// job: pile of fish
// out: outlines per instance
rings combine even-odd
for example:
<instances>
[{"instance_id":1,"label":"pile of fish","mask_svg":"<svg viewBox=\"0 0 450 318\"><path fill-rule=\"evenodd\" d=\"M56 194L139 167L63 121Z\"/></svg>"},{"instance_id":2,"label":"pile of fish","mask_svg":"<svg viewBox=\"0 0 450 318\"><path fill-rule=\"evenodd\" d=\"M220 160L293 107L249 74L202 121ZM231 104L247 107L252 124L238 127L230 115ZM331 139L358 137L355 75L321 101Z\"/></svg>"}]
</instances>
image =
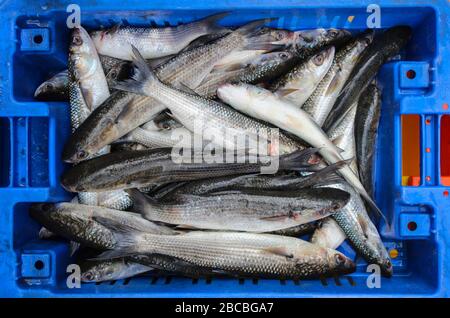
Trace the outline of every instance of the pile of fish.
<instances>
[{"instance_id":1,"label":"pile of fish","mask_svg":"<svg viewBox=\"0 0 450 318\"><path fill-rule=\"evenodd\" d=\"M40 85L34 95L39 100L69 100L72 133L63 150L62 159L74 165L61 176L62 187L76 195L71 202L32 204L29 214L42 225L40 238L68 238L75 257L82 267L82 281L87 282L122 279L150 271L194 277L221 276L291 279L307 279L351 273L355 270L355 262L336 250L347 239L358 255L371 264L378 264L385 276L392 276L392 264L375 225L383 215L373 200L373 166L382 94L374 78L383 64L399 55L411 36L411 29L404 25L377 32L367 31L353 35L346 30L326 29L292 31L267 27L272 19L256 20L234 28L225 28L216 23L229 13L220 13L195 22L172 27L151 28L120 26L89 33L80 26L73 30L70 43L68 68ZM265 152L255 152L247 143L239 150L232 135L222 134L227 129L248 137L248 141L265 140ZM207 162L201 151L213 145L215 156L226 156L231 160ZM272 174L263 172L275 159L279 164ZM174 149L181 146L184 160L175 159ZM198 127L210 133L197 142ZM265 130L280 133L264 135Z\"/></svg>"}]
</instances>

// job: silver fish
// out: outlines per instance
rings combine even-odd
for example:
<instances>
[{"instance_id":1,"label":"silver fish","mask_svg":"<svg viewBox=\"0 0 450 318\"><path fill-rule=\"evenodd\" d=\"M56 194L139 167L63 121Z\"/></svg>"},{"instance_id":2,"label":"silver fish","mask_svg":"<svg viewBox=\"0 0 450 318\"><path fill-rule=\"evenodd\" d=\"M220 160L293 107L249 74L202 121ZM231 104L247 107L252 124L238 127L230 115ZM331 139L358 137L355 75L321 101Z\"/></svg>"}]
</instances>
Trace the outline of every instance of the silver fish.
<instances>
[{"instance_id":1,"label":"silver fish","mask_svg":"<svg viewBox=\"0 0 450 318\"><path fill-rule=\"evenodd\" d=\"M345 241L346 237L345 233L343 232L341 228L332 217L328 217L319 221L317 227L314 232L311 238L311 243L316 244L320 246L335 249L337 248Z\"/></svg>"},{"instance_id":2,"label":"silver fish","mask_svg":"<svg viewBox=\"0 0 450 318\"><path fill-rule=\"evenodd\" d=\"M131 60L131 49L130 44L139 48L147 59L151 59L178 53L193 40L203 35L218 32L222 32L223 28L217 25L216 22L225 17L229 13L220 13L208 17L198 21L173 27L148 28L140 27L121 27L118 25L108 30L91 32L92 39L99 53L105 55L126 60Z\"/></svg>"},{"instance_id":3,"label":"silver fish","mask_svg":"<svg viewBox=\"0 0 450 318\"><path fill-rule=\"evenodd\" d=\"M177 258L204 269L213 269L222 273L228 273L232 275L275 278L280 279L298 279L309 278L353 272L355 268L354 263L342 254L334 250L321 247L296 238L267 234L258 234L239 232L194 231L173 236L142 234L132 232L123 234L116 232L116 239L119 243L115 249L102 253L99 258L114 258L126 255L153 254L160 254Z\"/></svg>"},{"instance_id":4,"label":"silver fish","mask_svg":"<svg viewBox=\"0 0 450 318\"><path fill-rule=\"evenodd\" d=\"M321 219L344 207L349 197L347 192L328 189L302 189L295 191L270 191L264 192L250 191L217 193L207 196L183 195L176 197L171 197L171 202L158 202L136 190L128 190L133 199L135 211L141 213L143 217L153 221L162 222L190 228L236 231L259 232L270 232L289 228Z\"/></svg>"}]
</instances>

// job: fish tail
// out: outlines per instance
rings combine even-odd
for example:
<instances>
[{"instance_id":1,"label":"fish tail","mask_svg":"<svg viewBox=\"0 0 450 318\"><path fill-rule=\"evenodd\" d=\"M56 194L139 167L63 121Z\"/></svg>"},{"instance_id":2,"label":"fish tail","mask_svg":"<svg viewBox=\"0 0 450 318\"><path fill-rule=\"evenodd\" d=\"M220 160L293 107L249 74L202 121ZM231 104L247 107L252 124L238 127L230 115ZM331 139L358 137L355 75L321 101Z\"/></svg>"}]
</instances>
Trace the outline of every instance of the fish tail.
<instances>
[{"instance_id":1,"label":"fish tail","mask_svg":"<svg viewBox=\"0 0 450 318\"><path fill-rule=\"evenodd\" d=\"M230 14L230 12L221 12L223 13L214 14L207 17L198 22L205 29L206 33L216 33L223 32L227 30L228 29L224 27L217 24L217 22Z\"/></svg>"},{"instance_id":2,"label":"fish tail","mask_svg":"<svg viewBox=\"0 0 450 318\"><path fill-rule=\"evenodd\" d=\"M161 84L161 83L154 73L149 68L145 60L135 46L131 45L132 49L132 58L134 66L134 73L131 79L123 81L117 83L114 88L121 90L127 91L138 94L143 95L151 96L151 92L152 92L155 85Z\"/></svg>"}]
</instances>

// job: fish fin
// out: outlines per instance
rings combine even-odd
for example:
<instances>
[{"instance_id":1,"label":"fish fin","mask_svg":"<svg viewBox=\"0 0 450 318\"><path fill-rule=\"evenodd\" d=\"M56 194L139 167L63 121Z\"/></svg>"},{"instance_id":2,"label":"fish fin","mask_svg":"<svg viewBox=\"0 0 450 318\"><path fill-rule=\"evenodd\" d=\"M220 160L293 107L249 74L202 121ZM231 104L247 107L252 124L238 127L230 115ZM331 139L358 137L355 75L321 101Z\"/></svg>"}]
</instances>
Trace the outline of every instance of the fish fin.
<instances>
[{"instance_id":1,"label":"fish fin","mask_svg":"<svg viewBox=\"0 0 450 318\"><path fill-rule=\"evenodd\" d=\"M276 92L277 95L282 97L286 97L288 95L297 91L299 90L297 89L278 89Z\"/></svg>"},{"instance_id":2,"label":"fish fin","mask_svg":"<svg viewBox=\"0 0 450 318\"><path fill-rule=\"evenodd\" d=\"M155 202L155 200L149 196L136 189L125 189L124 191L129 195L133 203L133 209L134 211L140 213L143 217L150 205Z\"/></svg>"},{"instance_id":3,"label":"fish fin","mask_svg":"<svg viewBox=\"0 0 450 318\"><path fill-rule=\"evenodd\" d=\"M207 33L216 33L224 31L228 29L217 24L217 20L218 21L229 15L232 12L221 12L223 13L214 14L207 17L197 22L199 23L197 24L204 25L205 29Z\"/></svg>"},{"instance_id":4,"label":"fish fin","mask_svg":"<svg viewBox=\"0 0 450 318\"><path fill-rule=\"evenodd\" d=\"M79 249L81 244L77 242L73 241L70 241L70 246L69 244L70 250L70 256L72 257Z\"/></svg>"},{"instance_id":5,"label":"fish fin","mask_svg":"<svg viewBox=\"0 0 450 318\"><path fill-rule=\"evenodd\" d=\"M263 251L273 254L274 254L286 257L287 258L292 258L294 257L293 254L288 252L285 247L271 247L267 248L264 248Z\"/></svg>"},{"instance_id":6,"label":"fish fin","mask_svg":"<svg viewBox=\"0 0 450 318\"><path fill-rule=\"evenodd\" d=\"M367 232L368 228L368 225L366 220L358 213L357 216L357 220L359 224L361 227L363 233L366 239L368 238Z\"/></svg>"},{"instance_id":7,"label":"fish fin","mask_svg":"<svg viewBox=\"0 0 450 318\"><path fill-rule=\"evenodd\" d=\"M195 96L199 96L197 92L185 84L181 82L179 83L178 84L178 85L180 89L181 90L187 93Z\"/></svg>"},{"instance_id":8,"label":"fish fin","mask_svg":"<svg viewBox=\"0 0 450 318\"><path fill-rule=\"evenodd\" d=\"M121 23L119 23L110 28L105 31L105 34L109 34L111 35L115 33L120 29L121 25Z\"/></svg>"},{"instance_id":9,"label":"fish fin","mask_svg":"<svg viewBox=\"0 0 450 318\"><path fill-rule=\"evenodd\" d=\"M145 91L146 92L150 92L153 90L153 86L156 85L161 84L159 80L156 76L150 69L147 64L145 60L135 46L131 45L132 49L132 58L134 66L134 73L131 79L119 82L114 85L115 89L127 91L142 95L146 95Z\"/></svg>"},{"instance_id":10,"label":"fish fin","mask_svg":"<svg viewBox=\"0 0 450 318\"><path fill-rule=\"evenodd\" d=\"M128 102L123 108L122 110L115 119L114 122L116 124L120 122L121 121L125 120L127 116L131 113L132 113L133 107L132 108L133 104L134 98Z\"/></svg>"},{"instance_id":11,"label":"fish fin","mask_svg":"<svg viewBox=\"0 0 450 318\"><path fill-rule=\"evenodd\" d=\"M245 63L234 63L228 64L224 63L226 64L216 64L213 69L214 74L218 73L225 74L232 72L239 71L247 67L247 64ZM205 81L201 82L204 83Z\"/></svg>"},{"instance_id":12,"label":"fish fin","mask_svg":"<svg viewBox=\"0 0 450 318\"><path fill-rule=\"evenodd\" d=\"M356 189L360 194L366 202L367 202L371 209L373 211L379 216L382 218L388 228L389 229L390 229L390 225L387 218L368 194L365 190L365 189L356 188Z\"/></svg>"},{"instance_id":13,"label":"fish fin","mask_svg":"<svg viewBox=\"0 0 450 318\"><path fill-rule=\"evenodd\" d=\"M39 231L38 237L41 239L46 239L51 238L56 236L56 234L55 234L46 228L45 227L41 227L41 229Z\"/></svg>"},{"instance_id":14,"label":"fish fin","mask_svg":"<svg viewBox=\"0 0 450 318\"><path fill-rule=\"evenodd\" d=\"M301 150L297 150L289 154L280 157L280 161L279 166L281 169L288 170L311 170L316 164L314 157L316 153L321 149L317 148L313 148L309 147L311 148L306 148Z\"/></svg>"},{"instance_id":15,"label":"fish fin","mask_svg":"<svg viewBox=\"0 0 450 318\"><path fill-rule=\"evenodd\" d=\"M335 173L339 169L349 163L347 161L343 160L330 165L325 167L318 171L305 177L301 184L297 185L300 188L307 188L305 187L324 185L334 183L343 180L341 176Z\"/></svg>"},{"instance_id":16,"label":"fish fin","mask_svg":"<svg viewBox=\"0 0 450 318\"><path fill-rule=\"evenodd\" d=\"M341 154L343 152L346 151L337 146L338 145L340 144L345 137L345 135L340 135L334 139L333 140L332 142L336 147Z\"/></svg>"},{"instance_id":17,"label":"fish fin","mask_svg":"<svg viewBox=\"0 0 450 318\"><path fill-rule=\"evenodd\" d=\"M279 18L267 18L265 19L261 19L252 21L240 27L233 32L235 32L243 35L250 36L251 36L258 32L259 28L263 26L265 24L278 19Z\"/></svg>"}]
</instances>

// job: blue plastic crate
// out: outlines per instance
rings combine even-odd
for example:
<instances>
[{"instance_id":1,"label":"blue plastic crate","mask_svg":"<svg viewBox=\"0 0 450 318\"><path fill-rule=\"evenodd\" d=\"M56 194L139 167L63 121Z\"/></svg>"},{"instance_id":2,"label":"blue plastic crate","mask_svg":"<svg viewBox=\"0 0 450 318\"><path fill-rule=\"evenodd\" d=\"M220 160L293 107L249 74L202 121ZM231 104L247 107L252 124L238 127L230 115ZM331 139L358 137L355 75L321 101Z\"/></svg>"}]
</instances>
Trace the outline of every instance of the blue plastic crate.
<instances>
[{"instance_id":1,"label":"blue plastic crate","mask_svg":"<svg viewBox=\"0 0 450 318\"><path fill-rule=\"evenodd\" d=\"M74 1L18 1L2 0L0 4L2 15L0 22L1 41L0 88L0 296L23 297L256 297L408 296L425 297L449 296L450 278L450 254L446 244L450 239L450 221L448 189L440 184L440 117L450 113L443 105L450 102L450 58L449 1L375 1L381 7L381 28L402 24L410 25L414 30L413 37L400 59L384 66L378 78L383 88L383 98L376 167L376 200L391 222L392 229L380 228L386 247L399 251L394 261L395 275L390 279L381 279L381 288L369 288L366 283L365 262L359 261L358 272L349 276L313 281L243 280L229 279L194 280L176 277L156 278L146 276L114 282L86 284L72 290L66 287L66 268L71 262L66 241L38 241L39 225L28 216L29 202L68 200L71 196L59 186L58 177L66 166L60 160L61 149L70 132L68 104L61 102L38 102L33 99L33 91L43 80L66 67L69 30L66 26L67 6ZM359 1L345 1L261 0L257 1L219 0L212 2L206 0L146 1L132 0L114 1L76 1L81 9L81 23L88 29L110 26L119 23L137 25L174 25L195 20L215 12L232 11L223 21L224 25L238 25L257 18L282 17L271 26L292 29L337 27L358 31L366 29L367 6ZM402 187L401 182L401 114L419 114L421 119L421 185L417 187ZM345 244L340 248L348 255L355 256L350 247ZM416 75L412 80L405 73L413 69ZM415 222L416 230L407 227L410 222ZM425 119L431 119L431 124L425 124Z\"/></svg>"}]
</instances>

